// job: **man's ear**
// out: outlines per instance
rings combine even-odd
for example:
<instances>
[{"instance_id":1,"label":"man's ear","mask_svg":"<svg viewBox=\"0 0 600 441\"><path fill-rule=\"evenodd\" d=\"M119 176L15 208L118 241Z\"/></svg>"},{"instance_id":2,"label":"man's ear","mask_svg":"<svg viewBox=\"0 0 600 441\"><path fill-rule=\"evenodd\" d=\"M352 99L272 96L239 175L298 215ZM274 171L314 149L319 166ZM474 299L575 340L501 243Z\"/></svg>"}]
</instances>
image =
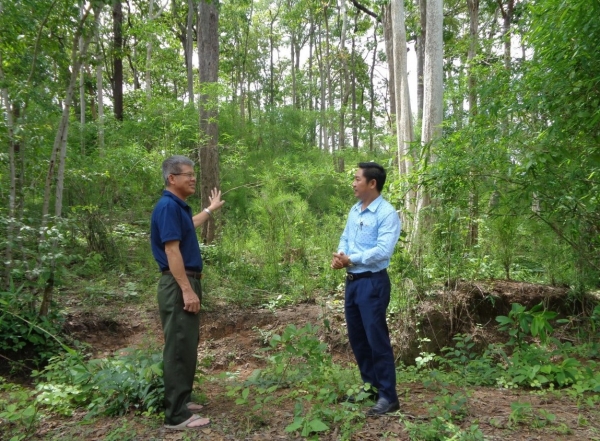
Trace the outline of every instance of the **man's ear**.
<instances>
[{"instance_id":1,"label":"man's ear","mask_svg":"<svg viewBox=\"0 0 600 441\"><path fill-rule=\"evenodd\" d=\"M368 182L368 187L371 189L376 189L377 187L377 180L375 179L373 179Z\"/></svg>"}]
</instances>

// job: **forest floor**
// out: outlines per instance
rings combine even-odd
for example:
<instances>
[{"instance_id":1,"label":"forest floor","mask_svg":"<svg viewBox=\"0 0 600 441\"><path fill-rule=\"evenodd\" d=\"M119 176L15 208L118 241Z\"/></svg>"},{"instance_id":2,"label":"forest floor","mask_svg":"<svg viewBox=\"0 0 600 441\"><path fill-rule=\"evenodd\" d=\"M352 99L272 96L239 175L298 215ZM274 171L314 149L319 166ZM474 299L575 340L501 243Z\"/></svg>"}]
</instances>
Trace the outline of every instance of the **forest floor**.
<instances>
[{"instance_id":1,"label":"forest floor","mask_svg":"<svg viewBox=\"0 0 600 441\"><path fill-rule=\"evenodd\" d=\"M201 341L199 349L198 365L204 381L196 387L201 397L207 404L201 414L211 419L211 426L196 431L174 432L165 430L158 419L134 414L111 418L97 418L89 422L83 420L85 413L81 412L69 418L54 417L44 420L32 440L114 440L133 439L126 434L136 433L135 440L291 440L302 439L297 433L287 434L284 429L293 421L294 401L290 399L262 409L260 413L254 412L247 406L235 405L235 397L226 397L227 381L225 373L234 373L238 379L246 379L255 369L265 366L255 355L264 344L265 337L282 331L289 323L300 327L308 323L322 327L325 317L332 324L330 332L322 333L322 340L327 343L336 363L353 366L353 358L345 336L343 311L339 301L331 303L331 299L323 304L307 303L280 309L238 309L223 305L211 305L211 310L201 313ZM463 429L477 423L486 440L600 440L600 409L582 407L562 394L541 394L519 389L512 390L484 387L469 387L468 413L462 424ZM152 348L159 351L162 344L162 333L157 309L154 304L130 305L101 316L90 313L70 313L67 325L78 338L90 344L96 357L106 357L128 347ZM351 440L409 440L403 421L425 422L431 419L428 410L432 405L438 389L426 387L423 382L397 384L401 408L398 413L387 416L366 418L353 434ZM547 424L536 424L533 420L519 422L511 421L511 403L518 401L531 404L537 411L555 415L557 420ZM339 439L337 429L319 436L319 440L332 441Z\"/></svg>"}]
</instances>

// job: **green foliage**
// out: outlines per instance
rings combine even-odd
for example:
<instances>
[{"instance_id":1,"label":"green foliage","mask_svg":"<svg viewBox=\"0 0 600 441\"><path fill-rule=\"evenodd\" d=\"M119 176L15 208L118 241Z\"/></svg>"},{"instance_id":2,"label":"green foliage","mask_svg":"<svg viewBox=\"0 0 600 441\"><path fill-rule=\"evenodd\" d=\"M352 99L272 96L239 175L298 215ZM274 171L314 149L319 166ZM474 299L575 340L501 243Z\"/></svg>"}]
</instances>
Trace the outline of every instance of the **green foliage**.
<instances>
[{"instance_id":1,"label":"green foliage","mask_svg":"<svg viewBox=\"0 0 600 441\"><path fill-rule=\"evenodd\" d=\"M21 441L29 438L35 430L36 424L40 417L38 402L31 399L35 394L23 387L6 382L4 378L0 377L0 423L1 421L0 434L4 439L12 441Z\"/></svg>"},{"instance_id":2,"label":"green foliage","mask_svg":"<svg viewBox=\"0 0 600 441\"><path fill-rule=\"evenodd\" d=\"M314 439L318 433L328 431L334 426L339 426L341 439L348 439L360 424L364 416L358 409L357 404L347 403L337 404L339 397L344 394L353 394L358 391L363 391L364 396L358 395L359 402L367 397L362 384L356 385L347 378L349 374L335 365L326 350L327 346L318 339L318 329L309 324L301 328L289 324L281 335L275 334L271 336L268 347L261 351L268 362L267 368L255 371L244 385L229 386L228 396L237 396L236 405L251 406L253 412L261 411L266 403L291 398L296 400L293 421L285 427L286 432L297 433L303 437ZM286 392L287 385L293 387Z\"/></svg>"},{"instance_id":3,"label":"green foliage","mask_svg":"<svg viewBox=\"0 0 600 441\"><path fill-rule=\"evenodd\" d=\"M546 343L553 330L549 322L555 318L557 314L551 311L546 311L541 303L533 307L528 312L525 307L517 303L513 303L508 316L500 316L496 317L496 321L500 323L499 330L508 332L510 336L509 345L523 345L524 339L530 335L534 337L538 337L542 343Z\"/></svg>"},{"instance_id":4,"label":"green foliage","mask_svg":"<svg viewBox=\"0 0 600 441\"><path fill-rule=\"evenodd\" d=\"M597 365L593 360L597 351L596 344L574 346L569 343L563 343L551 337L552 329L547 321L555 317L555 313L543 310L537 306L528 311L520 305L513 304L512 315L498 317L502 330L508 332L511 338L507 344L490 344L480 355L473 351L474 343L471 337L458 334L454 337L455 347L443 349L444 355L435 357L436 362L453 372L460 373L460 380L455 380L460 385L495 385L508 388L569 388L576 396L591 391L600 392L600 375L596 374ZM535 332L539 338L545 332L544 345L526 344L524 338ZM583 358L589 360L582 363Z\"/></svg>"},{"instance_id":5,"label":"green foliage","mask_svg":"<svg viewBox=\"0 0 600 441\"><path fill-rule=\"evenodd\" d=\"M17 356L18 362L13 363L13 368L17 370L29 369L42 366L53 356L62 349L62 344L57 337L61 334L62 317L53 307L47 316L39 316L37 311L28 306L34 303L30 293L21 289L8 292L0 292L0 352L10 360L10 357Z\"/></svg>"},{"instance_id":6,"label":"green foliage","mask_svg":"<svg viewBox=\"0 0 600 441\"><path fill-rule=\"evenodd\" d=\"M151 354L142 350L124 349L119 355L106 359L94 359L86 362L79 356L70 354L52 359L44 371L33 373L39 379L36 387L38 403L57 413L69 415L78 407L86 407L90 417L98 414L111 415L122 415L131 411L147 414L158 413L162 407L164 388L162 381L162 358L160 354Z\"/></svg>"}]
</instances>

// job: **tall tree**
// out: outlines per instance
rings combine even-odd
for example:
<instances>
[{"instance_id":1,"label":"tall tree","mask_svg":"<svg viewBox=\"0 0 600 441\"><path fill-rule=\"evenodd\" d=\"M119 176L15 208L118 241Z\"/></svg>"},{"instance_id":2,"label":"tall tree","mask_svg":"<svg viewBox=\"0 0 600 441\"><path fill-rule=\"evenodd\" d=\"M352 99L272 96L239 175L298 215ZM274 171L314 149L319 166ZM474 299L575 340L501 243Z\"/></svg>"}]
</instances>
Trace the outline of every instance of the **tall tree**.
<instances>
[{"instance_id":1,"label":"tall tree","mask_svg":"<svg viewBox=\"0 0 600 441\"><path fill-rule=\"evenodd\" d=\"M101 157L104 155L104 105L103 82L103 52L100 37L101 17L102 7L100 6L94 10L95 14L95 29L96 61L96 84L97 102L98 110L97 114L98 134L98 149Z\"/></svg>"},{"instance_id":2,"label":"tall tree","mask_svg":"<svg viewBox=\"0 0 600 441\"><path fill-rule=\"evenodd\" d=\"M476 85L475 62L479 41L478 37L479 33L479 0L467 0L469 12L469 48L467 57L468 69L468 98L470 118L471 123L477 114L477 96ZM468 246L473 246L477 244L479 234L478 230L479 204L479 197L478 190L475 185L472 185L469 198L469 228L467 242Z\"/></svg>"},{"instance_id":3,"label":"tall tree","mask_svg":"<svg viewBox=\"0 0 600 441\"><path fill-rule=\"evenodd\" d=\"M442 131L443 109L444 104L443 96L443 0L431 0L427 2L426 21L426 29L424 71L424 98L421 143L428 152L424 156L429 158L429 161L433 161L435 156L431 149L432 142L441 136ZM430 204L430 197L428 191L424 191L418 196L417 213Z\"/></svg>"},{"instance_id":4,"label":"tall tree","mask_svg":"<svg viewBox=\"0 0 600 441\"><path fill-rule=\"evenodd\" d=\"M212 188L219 187L220 181L218 143L218 131L217 114L218 92L217 88L219 52L219 0L200 0L198 10L199 17L198 22L198 40L197 44L198 50L200 87L199 110L199 119L201 134L202 135L199 150L201 181L201 196L202 206L208 206L210 203L208 199ZM203 225L202 238L207 243L211 243L215 236L215 220L211 219Z\"/></svg>"},{"instance_id":5,"label":"tall tree","mask_svg":"<svg viewBox=\"0 0 600 441\"><path fill-rule=\"evenodd\" d=\"M116 120L123 121L123 32L123 23L122 0L113 0L113 76L112 80L113 96L113 112Z\"/></svg>"},{"instance_id":6,"label":"tall tree","mask_svg":"<svg viewBox=\"0 0 600 441\"><path fill-rule=\"evenodd\" d=\"M62 216L65 168L70 114L75 88L81 67L93 34L89 32L84 33L84 26L90 12L91 3L87 7L82 13L73 39L70 62L71 66L70 78L64 98L62 115L55 138L45 183L45 193L43 202L42 221L42 227L45 227L48 221L48 212L50 196L50 189L54 175L57 158L59 163L56 172L55 215L58 219ZM50 274L47 280L39 313L42 317L48 314L52 298L54 279L55 262L53 258L51 265ZM80 45L80 36L84 37Z\"/></svg>"},{"instance_id":7,"label":"tall tree","mask_svg":"<svg viewBox=\"0 0 600 441\"><path fill-rule=\"evenodd\" d=\"M409 148L414 139L414 133L408 85L408 79L405 16L403 0L394 0L391 4L391 16L393 39L394 78L396 97L396 107L395 112L396 116L398 161L400 174L405 175L411 171L412 166L412 162L410 158ZM407 208L412 209L407 199Z\"/></svg>"}]
</instances>

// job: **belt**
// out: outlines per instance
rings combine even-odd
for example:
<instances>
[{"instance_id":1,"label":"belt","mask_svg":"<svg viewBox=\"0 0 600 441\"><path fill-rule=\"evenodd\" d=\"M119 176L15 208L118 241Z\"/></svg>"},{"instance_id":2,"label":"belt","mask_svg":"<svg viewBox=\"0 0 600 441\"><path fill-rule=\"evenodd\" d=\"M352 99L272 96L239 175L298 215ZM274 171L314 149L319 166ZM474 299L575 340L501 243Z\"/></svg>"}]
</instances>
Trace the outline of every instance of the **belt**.
<instances>
[{"instance_id":1,"label":"belt","mask_svg":"<svg viewBox=\"0 0 600 441\"><path fill-rule=\"evenodd\" d=\"M368 271L359 273L355 273L347 272L346 275L347 280L352 281L357 280L363 278L368 278L374 276L382 275L386 273L386 269L385 269L375 272Z\"/></svg>"},{"instance_id":2,"label":"belt","mask_svg":"<svg viewBox=\"0 0 600 441\"><path fill-rule=\"evenodd\" d=\"M202 273L200 272L185 270L185 274L190 277L196 279L202 279L203 277ZM171 271L169 270L164 270L163 272L162 270L162 275L173 275Z\"/></svg>"}]
</instances>

